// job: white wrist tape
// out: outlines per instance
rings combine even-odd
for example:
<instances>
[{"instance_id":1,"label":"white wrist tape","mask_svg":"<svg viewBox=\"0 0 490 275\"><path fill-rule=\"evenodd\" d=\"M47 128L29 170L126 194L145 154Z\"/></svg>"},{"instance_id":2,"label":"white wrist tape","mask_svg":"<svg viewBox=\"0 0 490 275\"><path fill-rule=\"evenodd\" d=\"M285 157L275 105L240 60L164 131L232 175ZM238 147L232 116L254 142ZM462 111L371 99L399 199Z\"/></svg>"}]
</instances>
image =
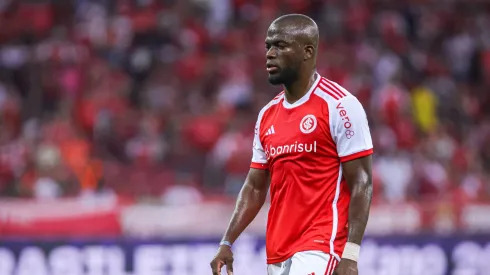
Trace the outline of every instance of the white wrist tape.
<instances>
[{"instance_id":1,"label":"white wrist tape","mask_svg":"<svg viewBox=\"0 0 490 275\"><path fill-rule=\"evenodd\" d=\"M228 241L223 240L223 241L220 242L220 247L221 245L225 245L231 247L232 247L232 244Z\"/></svg>"},{"instance_id":2,"label":"white wrist tape","mask_svg":"<svg viewBox=\"0 0 490 275\"><path fill-rule=\"evenodd\" d=\"M349 259L356 262L358 261L360 253L360 246L357 244L349 242L347 242L344 249L342 256L342 258Z\"/></svg>"}]
</instances>

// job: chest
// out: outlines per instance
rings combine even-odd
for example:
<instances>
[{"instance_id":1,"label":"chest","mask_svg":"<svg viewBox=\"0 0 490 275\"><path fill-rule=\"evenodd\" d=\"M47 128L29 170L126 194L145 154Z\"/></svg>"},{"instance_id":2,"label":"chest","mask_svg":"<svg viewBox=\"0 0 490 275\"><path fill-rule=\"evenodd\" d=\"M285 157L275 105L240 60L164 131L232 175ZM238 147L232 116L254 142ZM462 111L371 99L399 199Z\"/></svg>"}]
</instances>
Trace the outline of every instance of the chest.
<instances>
[{"instance_id":1,"label":"chest","mask_svg":"<svg viewBox=\"0 0 490 275\"><path fill-rule=\"evenodd\" d=\"M290 109L280 108L273 110L265 116L262 122L261 127L260 139L267 157L270 163L280 158L296 158L312 157L315 155L323 155L328 154L328 149L331 145L332 141L330 133L328 117L321 108L309 108L305 106L301 108Z\"/></svg>"}]
</instances>

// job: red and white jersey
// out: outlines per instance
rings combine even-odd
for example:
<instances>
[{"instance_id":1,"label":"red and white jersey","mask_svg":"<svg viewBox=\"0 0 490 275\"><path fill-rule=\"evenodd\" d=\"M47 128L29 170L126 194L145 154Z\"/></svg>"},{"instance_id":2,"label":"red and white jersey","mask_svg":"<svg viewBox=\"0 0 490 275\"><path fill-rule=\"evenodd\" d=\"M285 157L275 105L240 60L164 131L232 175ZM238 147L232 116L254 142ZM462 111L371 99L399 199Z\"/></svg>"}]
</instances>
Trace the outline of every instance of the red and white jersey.
<instances>
[{"instance_id":1,"label":"red and white jersey","mask_svg":"<svg viewBox=\"0 0 490 275\"><path fill-rule=\"evenodd\" d=\"M339 85L317 74L315 82L304 97L292 104L287 102L282 92L260 111L256 125L253 149L252 168L269 170L271 174L271 206L268 217L266 240L267 260L269 264L282 262L297 252L309 250L319 250L332 255L339 260L346 242L348 231L347 226L350 191L343 177L341 163L370 155L374 152L366 115L361 103L351 94Z\"/></svg>"}]
</instances>

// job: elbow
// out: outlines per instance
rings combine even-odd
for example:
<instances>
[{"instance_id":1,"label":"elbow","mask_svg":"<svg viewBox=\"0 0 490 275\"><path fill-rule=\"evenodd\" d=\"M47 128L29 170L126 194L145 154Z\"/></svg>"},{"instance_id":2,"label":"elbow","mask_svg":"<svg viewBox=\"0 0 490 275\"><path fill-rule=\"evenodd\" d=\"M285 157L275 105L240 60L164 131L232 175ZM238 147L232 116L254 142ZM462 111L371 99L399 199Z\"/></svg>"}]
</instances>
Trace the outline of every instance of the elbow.
<instances>
[{"instance_id":1,"label":"elbow","mask_svg":"<svg viewBox=\"0 0 490 275\"><path fill-rule=\"evenodd\" d=\"M359 195L370 202L372 199L373 191L373 187L372 180L366 180L368 181L364 181L359 184Z\"/></svg>"},{"instance_id":2,"label":"elbow","mask_svg":"<svg viewBox=\"0 0 490 275\"><path fill-rule=\"evenodd\" d=\"M373 186L371 177L367 176L366 177L362 177L357 179L353 185L351 189L351 196L356 197L362 197L367 198L371 201L373 190Z\"/></svg>"},{"instance_id":3,"label":"elbow","mask_svg":"<svg viewBox=\"0 0 490 275\"><path fill-rule=\"evenodd\" d=\"M372 199L373 191L373 187L372 180L371 180L367 181L367 182L363 184L364 188L364 192L365 196L369 198L370 201Z\"/></svg>"},{"instance_id":4,"label":"elbow","mask_svg":"<svg viewBox=\"0 0 490 275\"><path fill-rule=\"evenodd\" d=\"M265 202L268 190L268 186L263 184L258 184L251 181L248 181L244 186L242 190L244 195L245 196L253 199L256 200Z\"/></svg>"}]
</instances>

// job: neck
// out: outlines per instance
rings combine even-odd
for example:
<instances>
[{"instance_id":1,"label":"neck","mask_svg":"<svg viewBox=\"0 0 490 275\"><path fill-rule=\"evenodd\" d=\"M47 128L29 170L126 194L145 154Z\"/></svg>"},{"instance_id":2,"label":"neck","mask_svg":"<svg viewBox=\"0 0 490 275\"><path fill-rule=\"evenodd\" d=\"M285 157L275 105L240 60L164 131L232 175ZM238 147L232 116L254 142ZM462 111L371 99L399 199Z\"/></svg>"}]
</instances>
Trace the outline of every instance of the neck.
<instances>
[{"instance_id":1,"label":"neck","mask_svg":"<svg viewBox=\"0 0 490 275\"><path fill-rule=\"evenodd\" d=\"M316 71L315 69L307 74L303 75L305 76L300 76L297 80L292 83L284 85L285 89L285 99L288 103L292 104L297 101L305 95L311 87L315 81L317 76Z\"/></svg>"}]
</instances>

